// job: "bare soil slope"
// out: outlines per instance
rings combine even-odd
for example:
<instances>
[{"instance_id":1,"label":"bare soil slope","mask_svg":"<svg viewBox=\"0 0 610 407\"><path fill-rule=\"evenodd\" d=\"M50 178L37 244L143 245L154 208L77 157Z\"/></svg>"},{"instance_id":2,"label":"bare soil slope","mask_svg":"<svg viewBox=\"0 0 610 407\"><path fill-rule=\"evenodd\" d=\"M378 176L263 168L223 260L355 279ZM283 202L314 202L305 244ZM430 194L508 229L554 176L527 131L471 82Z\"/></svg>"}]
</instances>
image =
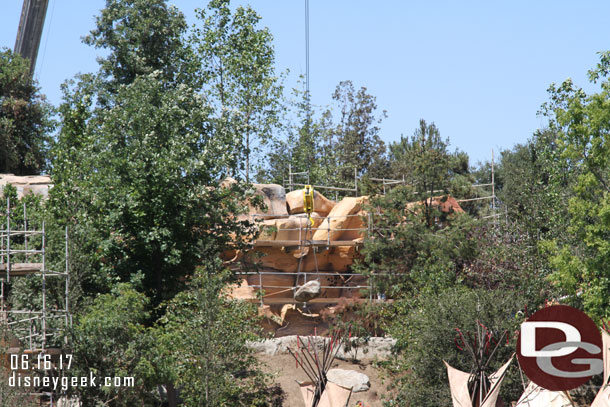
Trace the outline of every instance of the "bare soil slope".
<instances>
[{"instance_id":1,"label":"bare soil slope","mask_svg":"<svg viewBox=\"0 0 610 407\"><path fill-rule=\"evenodd\" d=\"M299 388L295 380L304 381L308 379L301 369L296 367L295 361L290 355L282 354L271 356L260 353L256 357L266 365L265 370L270 373L274 374L276 383L280 385L286 396L284 407L305 407ZM370 389L365 392L353 393L349 404L350 407L355 406L358 401L362 401L365 407L383 407L383 401L382 396L389 393L386 389L388 382L384 383L380 369L369 363L353 363L336 359L332 366L334 368L353 370L366 374L370 380Z\"/></svg>"}]
</instances>

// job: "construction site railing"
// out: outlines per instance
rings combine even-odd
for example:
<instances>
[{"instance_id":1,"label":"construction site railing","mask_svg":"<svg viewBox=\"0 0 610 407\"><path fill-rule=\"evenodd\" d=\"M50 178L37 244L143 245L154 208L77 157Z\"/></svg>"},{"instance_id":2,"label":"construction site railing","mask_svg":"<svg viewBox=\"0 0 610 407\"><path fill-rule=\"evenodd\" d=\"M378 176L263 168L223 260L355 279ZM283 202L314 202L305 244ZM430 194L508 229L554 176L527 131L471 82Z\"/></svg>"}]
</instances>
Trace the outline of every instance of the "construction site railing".
<instances>
[{"instance_id":1,"label":"construction site railing","mask_svg":"<svg viewBox=\"0 0 610 407\"><path fill-rule=\"evenodd\" d=\"M345 272L345 273L335 271L299 272L263 271L238 271L234 274L238 276L258 276L258 284L252 284L248 283L248 286L259 291L263 291L266 289L284 289L283 291L266 294L260 298L261 305L264 305L264 298L270 297L284 292L295 291L304 284L309 281L308 277L318 276L333 277L362 277L369 281L371 277L390 277L399 275L399 273L388 273L368 275L360 273ZM320 289L337 289L339 290L348 289L352 290L369 289L369 298L372 302L375 294L378 298L385 298L385 295L381 293L374 293L375 286L370 284L362 285L361 284L349 285L344 284L342 285L321 285ZM268 275L274 276L295 276L295 282L291 285L281 285L264 284L263 277ZM298 278L303 276L303 283L299 284ZM324 298L330 299L328 296Z\"/></svg>"},{"instance_id":2,"label":"construction site railing","mask_svg":"<svg viewBox=\"0 0 610 407\"><path fill-rule=\"evenodd\" d=\"M306 225L290 228L276 228L275 233L282 232L299 232L298 239L294 242L303 242L305 246L308 241L312 241L313 235L318 231L326 231L327 233L325 241L327 246L331 246L331 232L344 232L353 231L363 233L368 233L370 230L370 216L366 216L367 222L367 226L360 228L332 228L331 223L333 219L343 219L356 217L363 218L362 214L346 214L348 215L318 216L311 216L312 219L317 220L327 221L325 227L311 227L310 225ZM251 214L250 217L255 220L258 218L267 218L271 217L275 219L285 219L296 216L294 215L280 215L258 214ZM263 225L262 231L264 231L265 227L270 228L275 227L271 225ZM299 216L298 219L303 218L307 223L308 219L304 216ZM273 241L272 239L259 239L257 240L266 241ZM311 233L311 239L307 235Z\"/></svg>"}]
</instances>

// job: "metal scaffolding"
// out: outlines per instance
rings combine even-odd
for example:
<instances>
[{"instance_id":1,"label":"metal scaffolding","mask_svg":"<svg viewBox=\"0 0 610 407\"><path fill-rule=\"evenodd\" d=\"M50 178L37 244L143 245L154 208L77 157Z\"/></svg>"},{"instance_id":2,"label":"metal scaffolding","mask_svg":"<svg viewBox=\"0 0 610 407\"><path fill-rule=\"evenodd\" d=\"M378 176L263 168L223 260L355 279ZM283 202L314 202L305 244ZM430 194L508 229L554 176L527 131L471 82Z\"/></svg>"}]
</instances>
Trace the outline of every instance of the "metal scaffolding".
<instances>
[{"instance_id":1,"label":"metal scaffolding","mask_svg":"<svg viewBox=\"0 0 610 407\"><path fill-rule=\"evenodd\" d=\"M319 224L315 227L308 224L295 227L278 229L275 233L293 234L293 239L259 238L252 242L254 248L280 248L284 252L302 251L306 248L310 249L315 261L315 271L301 271L301 263L304 256L299 258L297 272L269 271L257 270L253 271L233 270L244 279L256 276L255 280L247 285L262 294L251 300L264 305L298 303L294 298L281 298L276 295L290 291L295 292L300 286L313 279L336 277L341 279L343 285L320 285L321 290L368 290L368 301L382 301L386 298L384 294L376 292L373 279L369 275L347 272L318 270L317 255L323 251L341 247L353 247L357 251L364 243L364 237L370 236L373 229L371 213L363 217L359 214L320 217L311 216ZM501 216L497 211L495 190L494 155L492 149L491 170L491 183L471 184L475 197L456 199L458 203L481 201L488 201L492 213L479 219L493 219L495 224L497 218ZM292 166L289 165L288 179L283 182L287 191L310 184L309 171L292 172ZM333 218L362 217L363 224L362 228L331 228ZM291 218L295 215L251 214L251 220L262 225L259 236L265 236L265 225L260 221ZM331 191L358 194L358 171L354 168L354 188L314 185L314 189L325 189ZM368 178L371 182L382 182L384 196L388 189L398 185L408 185L404 175L402 179ZM264 280L266 276L291 276L295 276L294 282L289 286L266 284ZM333 232L337 233L350 232L357 232L363 239L342 240L330 239ZM316 298L307 302L330 304L339 303L341 296L329 298ZM314 239L316 231L325 231L325 239ZM294 182L296 177L303 177L308 184ZM426 191L426 194L445 193L445 190ZM375 278L392 276L390 274L375 274ZM275 290L266 294L265 290ZM492 187L490 193L488 187Z\"/></svg>"},{"instance_id":2,"label":"metal scaffolding","mask_svg":"<svg viewBox=\"0 0 610 407\"><path fill-rule=\"evenodd\" d=\"M14 215L17 208L12 207L8 198L4 215L4 224L0 232L0 315L1 321L20 342L25 350L32 353L43 352L51 352L62 348L68 344L67 331L72 323L69 305L69 289L70 283L68 257L68 251L69 235L66 227L64 237L64 271L50 270L48 264L47 234L43 220L39 229L33 228L28 218L27 207L23 203L23 220L16 221ZM15 278L34 276L40 279L41 291L41 306L28 309L14 309L8 303L7 298ZM64 297L60 308L57 301L54 307L49 307L48 300L48 282L54 278L64 279ZM56 346L61 343L61 347Z\"/></svg>"}]
</instances>

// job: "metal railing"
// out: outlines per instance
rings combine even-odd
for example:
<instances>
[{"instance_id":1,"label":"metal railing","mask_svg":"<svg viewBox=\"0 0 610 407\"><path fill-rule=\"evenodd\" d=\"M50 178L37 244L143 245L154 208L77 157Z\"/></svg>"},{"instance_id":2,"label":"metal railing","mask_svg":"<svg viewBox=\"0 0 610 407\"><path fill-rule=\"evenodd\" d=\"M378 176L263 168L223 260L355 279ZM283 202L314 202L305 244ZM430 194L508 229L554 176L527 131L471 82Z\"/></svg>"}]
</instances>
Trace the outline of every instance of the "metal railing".
<instances>
[{"instance_id":1,"label":"metal railing","mask_svg":"<svg viewBox=\"0 0 610 407\"><path fill-rule=\"evenodd\" d=\"M360 273L328 271L293 272L271 271L238 271L234 273L238 276L243 276L246 281L248 276L258 276L258 284L252 284L248 281L248 286L261 294L250 299L260 301L260 305L264 305L265 299L280 294L288 292L294 292L300 287L307 282L320 279L320 277L340 277L344 282L344 284L330 285L321 285L319 289L332 290L368 290L368 296L370 301L374 300L374 286L370 282L370 277L389 277L397 275L396 273L378 274L371 276ZM263 280L264 276L295 276L295 281L290 285L281 285L265 284ZM349 284L349 280L354 277L362 277L366 282L366 284ZM322 297L320 299L325 302L337 302L341 297ZM286 303L299 302L291 298L285 298L278 298ZM281 291L265 294L265 289L281 289ZM300 277L304 278L302 284L298 281ZM343 277L348 277L346 282ZM382 294L377 294L378 298Z\"/></svg>"},{"instance_id":2,"label":"metal railing","mask_svg":"<svg viewBox=\"0 0 610 407\"><path fill-rule=\"evenodd\" d=\"M294 232L298 231L298 239L288 239L284 241L279 238L280 242L292 241L304 246L311 245L331 246L336 239L331 239L331 233L336 232L340 233L352 231L360 233L364 236L370 232L370 214L366 215L366 226L361 228L333 228L331 225L333 219L342 219L358 217L363 218L362 214L350 214L346 215L336 215L323 217L319 216L310 217L315 220L321 220L320 226L314 227L307 224L296 227L285 228L272 225L261 225L259 237L255 242L273 242L277 239L265 239L265 229L275 229L274 234L276 235L281 232ZM250 217L255 221L262 218L285 219L297 220L303 219L304 222L308 222L308 218L304 216L286 215L251 214ZM316 231L326 231L326 239L313 240ZM343 245L349 245L346 240ZM289 246L285 244L282 246Z\"/></svg>"}]
</instances>

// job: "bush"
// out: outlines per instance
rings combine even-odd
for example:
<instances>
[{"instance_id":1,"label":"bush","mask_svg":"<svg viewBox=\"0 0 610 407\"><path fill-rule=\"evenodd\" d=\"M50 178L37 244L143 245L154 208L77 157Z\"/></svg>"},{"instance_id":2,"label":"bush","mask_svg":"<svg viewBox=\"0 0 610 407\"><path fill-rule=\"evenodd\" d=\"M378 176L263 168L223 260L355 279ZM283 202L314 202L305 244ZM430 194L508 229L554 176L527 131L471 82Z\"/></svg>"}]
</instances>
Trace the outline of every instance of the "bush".
<instances>
[{"instance_id":1,"label":"bush","mask_svg":"<svg viewBox=\"0 0 610 407\"><path fill-rule=\"evenodd\" d=\"M515 348L517 330L522 318L520 312L526 305L533 310L537 304L526 304L523 296L515 291L495 290L478 290L456 287L434 294L425 294L413 300L402 300L395 303L395 317L390 326L390 334L397 339L396 351L397 357L385 363L385 367L397 378L394 385L395 397L386 403L386 406L451 407L451 399L444 360L454 367L469 372L473 361L465 351L460 351L456 345L457 335L456 329L466 332L476 332L477 320L493 332L494 338L498 338L508 330L509 342L501 344L489 365L489 373L493 372L509 359ZM503 383L501 397L505 400L516 400L522 392L521 382L514 364Z\"/></svg>"}]
</instances>

